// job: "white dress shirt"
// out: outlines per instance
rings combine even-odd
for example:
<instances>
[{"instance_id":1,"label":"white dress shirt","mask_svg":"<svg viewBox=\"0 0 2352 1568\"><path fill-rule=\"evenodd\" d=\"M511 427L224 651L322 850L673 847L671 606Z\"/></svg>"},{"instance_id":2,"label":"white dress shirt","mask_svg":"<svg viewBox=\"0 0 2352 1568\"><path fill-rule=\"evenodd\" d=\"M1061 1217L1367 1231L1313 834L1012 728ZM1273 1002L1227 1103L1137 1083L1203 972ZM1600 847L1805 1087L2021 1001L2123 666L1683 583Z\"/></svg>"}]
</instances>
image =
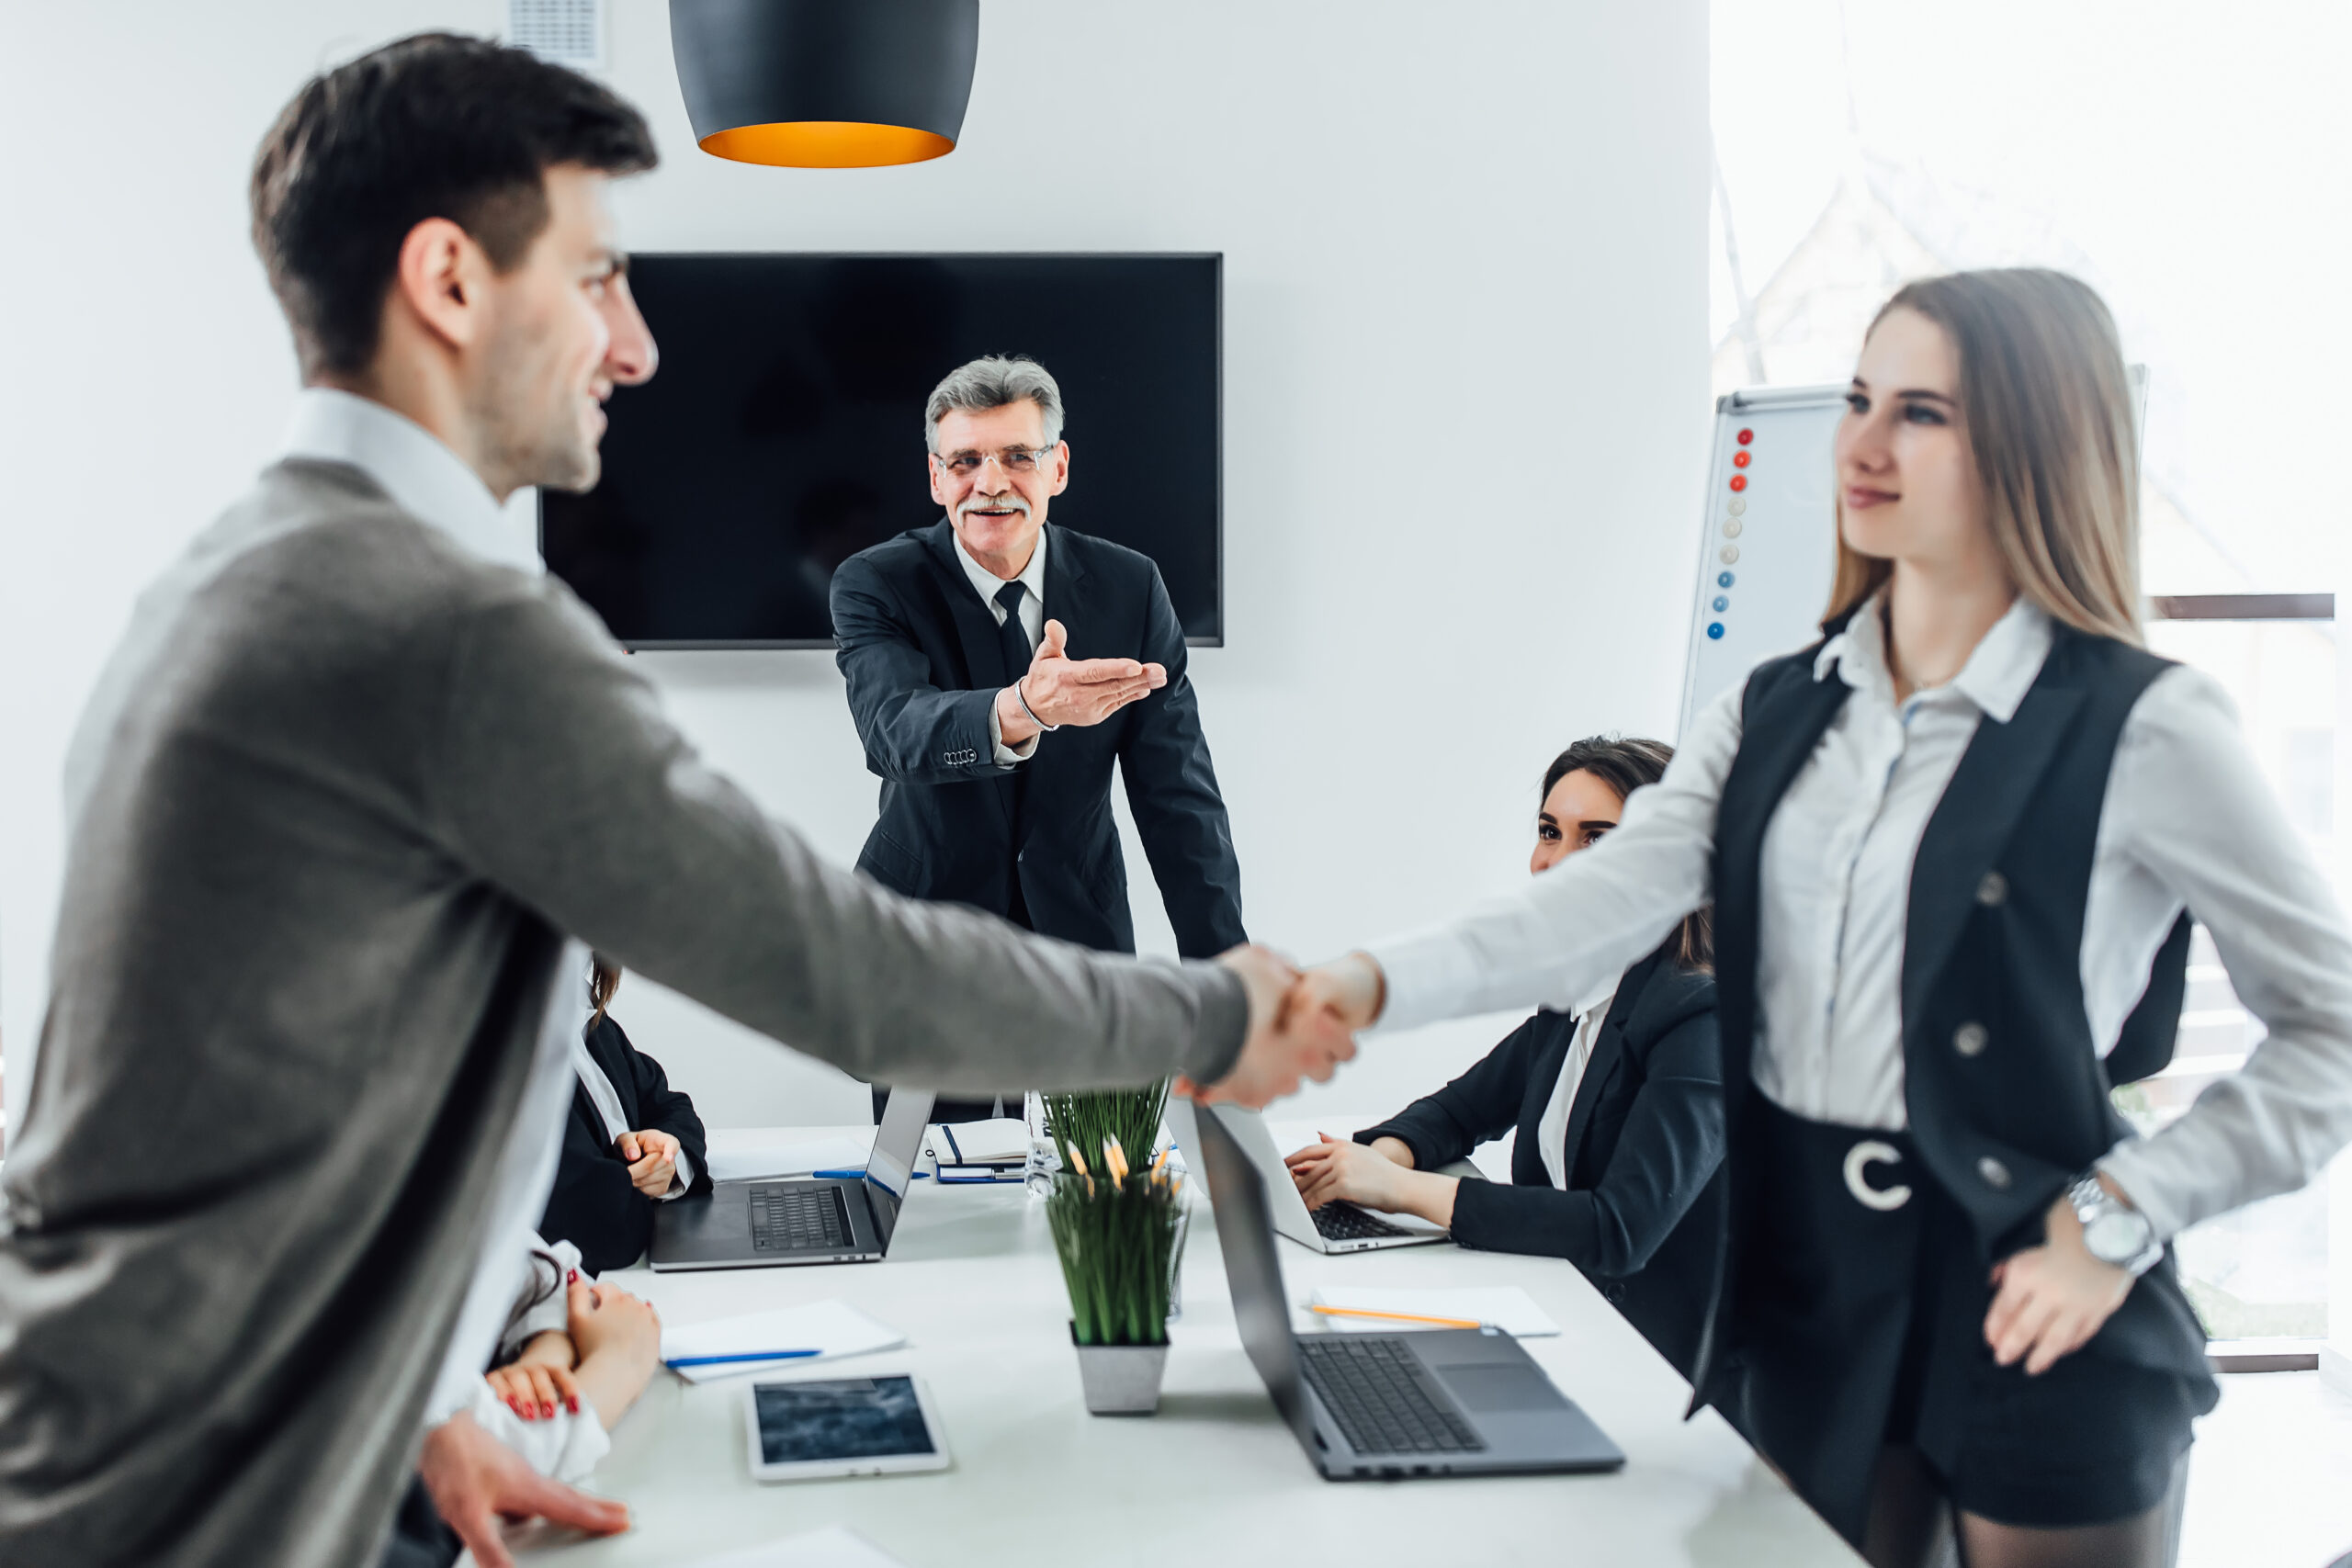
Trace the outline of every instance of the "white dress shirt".
<instances>
[{"instance_id":1,"label":"white dress shirt","mask_svg":"<svg viewBox=\"0 0 2352 1568\"><path fill-rule=\"evenodd\" d=\"M1545 1171L1555 1188L1565 1190L1568 1184L1566 1136L1574 1101L1589 1065L1600 1032L1609 1015L1622 976L1612 976L1576 1009L1576 1028L1559 1076L1538 1123L1539 1152Z\"/></svg>"},{"instance_id":2,"label":"white dress shirt","mask_svg":"<svg viewBox=\"0 0 2352 1568\"><path fill-rule=\"evenodd\" d=\"M1046 615L1043 599L1044 567L1048 539L1041 525L1029 562L1016 579L1025 588L1019 603L1022 630L1033 653L1041 641ZM959 564L996 625L1002 627L1007 613L995 598L1006 582L975 560L957 534L955 551ZM1001 718L992 704L989 710L989 728L995 763L1009 767L1033 756L1042 736L1033 736L1019 747L1009 746L1002 739ZM1024 671L1014 671L1011 678L1017 682Z\"/></svg>"},{"instance_id":3,"label":"white dress shirt","mask_svg":"<svg viewBox=\"0 0 2352 1568\"><path fill-rule=\"evenodd\" d=\"M566 943L521 1102L488 1200L490 1218L475 1272L426 1407L428 1427L476 1406L484 1370L492 1359L526 1267L528 1243L551 1188L573 1076L569 1045L582 1037L589 1015L586 1004L566 1005L570 977L585 972L589 950L577 941ZM486 559L536 574L545 570L529 531L504 513L479 477L427 430L380 404L345 392L314 387L300 393L278 455L348 464L362 470L407 512Z\"/></svg>"},{"instance_id":4,"label":"white dress shirt","mask_svg":"<svg viewBox=\"0 0 2352 1568\"><path fill-rule=\"evenodd\" d=\"M607 1147L616 1143L623 1134L639 1130L628 1125L616 1089L587 1046L584 1037L574 1039L571 1055L575 1075L587 1092L605 1128ZM673 1157L673 1180L658 1201L667 1201L684 1195L693 1183L694 1174L690 1157L682 1147Z\"/></svg>"},{"instance_id":5,"label":"white dress shirt","mask_svg":"<svg viewBox=\"0 0 2352 1568\"><path fill-rule=\"evenodd\" d=\"M2096 839L2080 963L2091 1040L2104 1056L2145 988L2152 959L2185 903L2209 929L2240 998L2269 1032L2242 1070L2210 1086L2187 1113L2148 1140L2126 1139L2099 1162L2165 1235L2256 1199L2302 1187L2352 1135L2352 948L2333 893L2254 765L2222 688L2197 670L2175 666L2149 684L2120 735ZM1834 669L1854 690L1781 802L1763 840L1754 1082L1779 1104L1806 1118L1885 1129L1905 1125L1899 985L1911 867L1920 837L1982 716L2007 722L2040 671L2053 638L2047 615L2020 597L1948 685L1895 703L1875 599L1820 651L1815 671ZM1661 941L1681 917L1708 899L1717 800L1741 739L1741 690L1734 687L1698 716L1662 782L1629 797L1622 824L1600 843L1454 923L1370 949L1387 976L1386 1029L1530 1004L1563 1006Z\"/></svg>"}]
</instances>

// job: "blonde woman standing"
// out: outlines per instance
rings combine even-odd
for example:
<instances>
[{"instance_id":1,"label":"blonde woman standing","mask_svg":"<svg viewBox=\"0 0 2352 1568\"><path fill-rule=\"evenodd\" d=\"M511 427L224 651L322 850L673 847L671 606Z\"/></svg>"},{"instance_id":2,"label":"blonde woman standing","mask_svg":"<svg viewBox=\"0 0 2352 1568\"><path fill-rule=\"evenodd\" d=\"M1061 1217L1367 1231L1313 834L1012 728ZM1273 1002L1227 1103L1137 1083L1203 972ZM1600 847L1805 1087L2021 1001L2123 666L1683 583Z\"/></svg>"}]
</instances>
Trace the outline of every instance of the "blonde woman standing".
<instances>
[{"instance_id":1,"label":"blonde woman standing","mask_svg":"<svg viewBox=\"0 0 2352 1568\"><path fill-rule=\"evenodd\" d=\"M2210 679L2145 652L2137 628L2135 441L2125 369L2110 316L2093 291L2062 274L2018 270L1962 274L1905 287L1873 322L1836 440L1839 565L1821 644L1759 668L1696 719L1664 781L1629 799L1622 826L1591 851L1453 924L1354 953L1303 980L1305 992L1357 1024L1398 1028L1507 1007L1564 1003L1658 942L1685 913L1713 900L1732 1220L1696 1383L1874 1564L1923 1563L1952 1528L1969 1568L2166 1563L2175 1551L2191 1419L2215 1401L2199 1331L2164 1244L2185 1225L2306 1182L2352 1134L2352 950L2333 897L2252 765L2227 700ZM2134 1139L2109 1105L2108 1059L2143 1002L2177 1009L2184 907L2209 926L2239 995L2269 1032L2247 1064L2154 1138Z\"/></svg>"}]
</instances>

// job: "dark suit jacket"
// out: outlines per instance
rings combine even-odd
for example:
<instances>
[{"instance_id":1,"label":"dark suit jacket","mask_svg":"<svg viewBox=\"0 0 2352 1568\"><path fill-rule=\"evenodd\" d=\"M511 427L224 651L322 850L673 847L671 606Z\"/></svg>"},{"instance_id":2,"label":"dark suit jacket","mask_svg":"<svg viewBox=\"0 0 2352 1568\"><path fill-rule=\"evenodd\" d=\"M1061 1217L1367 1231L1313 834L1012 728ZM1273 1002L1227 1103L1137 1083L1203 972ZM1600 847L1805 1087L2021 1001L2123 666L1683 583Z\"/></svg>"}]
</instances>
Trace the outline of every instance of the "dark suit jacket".
<instances>
[{"instance_id":1,"label":"dark suit jacket","mask_svg":"<svg viewBox=\"0 0 2352 1568\"><path fill-rule=\"evenodd\" d=\"M1186 643L1156 567L1145 555L1050 524L1043 599L1046 616L1063 622L1072 660L1123 656L1166 666L1168 684L1098 726L1045 734L1032 758L1012 769L995 764L988 718L997 693L1023 671L1006 668L998 626L960 567L951 525L944 519L853 556L834 575L831 602L840 667L870 770L882 779L879 818L857 863L858 869L899 893L1008 914L1016 875L1033 930L1099 950L1133 953L1136 942L1109 790L1115 761L1182 954L1206 958L1244 941L1238 862L1186 670Z\"/></svg>"},{"instance_id":2,"label":"dark suit jacket","mask_svg":"<svg viewBox=\"0 0 2352 1568\"><path fill-rule=\"evenodd\" d=\"M1568 1189L1555 1189L1543 1165L1538 1126L1576 1032L1572 1017L1545 1010L1528 1021L1466 1073L1384 1123L1355 1134L1360 1144L1392 1135L1410 1146L1418 1168L1433 1169L1517 1126L1510 1186L1465 1179L1456 1193L1452 1233L1465 1247L1562 1257L1573 1261L1677 1369L1689 1375L1695 1360L1724 1215L1719 1176L1724 1140L1713 980L1675 966L1663 948L1625 972L1572 1104L1566 1136Z\"/></svg>"},{"instance_id":3,"label":"dark suit jacket","mask_svg":"<svg viewBox=\"0 0 2352 1568\"><path fill-rule=\"evenodd\" d=\"M650 1247L655 1201L636 1190L584 1085L576 1082L555 1182L539 1230L548 1241L568 1240L579 1247L585 1267L596 1273L633 1264ZM660 1063L635 1049L617 1022L608 1015L591 1027L586 1044L616 1091L630 1131L658 1130L675 1135L695 1170L691 1193L708 1193L713 1186L707 1167L705 1130L687 1094L670 1089Z\"/></svg>"}]
</instances>

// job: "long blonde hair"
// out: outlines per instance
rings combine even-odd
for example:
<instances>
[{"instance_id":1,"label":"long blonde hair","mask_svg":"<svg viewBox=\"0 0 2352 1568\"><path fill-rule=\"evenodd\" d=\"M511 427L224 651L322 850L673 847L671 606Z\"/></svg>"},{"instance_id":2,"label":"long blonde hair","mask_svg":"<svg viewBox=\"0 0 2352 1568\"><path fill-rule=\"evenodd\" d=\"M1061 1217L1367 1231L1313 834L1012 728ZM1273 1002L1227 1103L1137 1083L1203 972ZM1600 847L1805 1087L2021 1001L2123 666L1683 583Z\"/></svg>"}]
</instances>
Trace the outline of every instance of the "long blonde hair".
<instances>
[{"instance_id":1,"label":"long blonde hair","mask_svg":"<svg viewBox=\"0 0 2352 1568\"><path fill-rule=\"evenodd\" d=\"M1988 506L1991 531L2005 567L2021 592L2055 620L2082 632L2140 644L2138 448L2129 379L2112 315L2094 289L2065 273L2020 267L1962 272L1907 284L1881 309L1871 330L1896 309L1911 310L1943 328L1958 359L1961 411ZM1838 502L1837 562L1825 629L1875 592L1892 575L1892 561L1860 555L1844 541L1841 497Z\"/></svg>"}]
</instances>

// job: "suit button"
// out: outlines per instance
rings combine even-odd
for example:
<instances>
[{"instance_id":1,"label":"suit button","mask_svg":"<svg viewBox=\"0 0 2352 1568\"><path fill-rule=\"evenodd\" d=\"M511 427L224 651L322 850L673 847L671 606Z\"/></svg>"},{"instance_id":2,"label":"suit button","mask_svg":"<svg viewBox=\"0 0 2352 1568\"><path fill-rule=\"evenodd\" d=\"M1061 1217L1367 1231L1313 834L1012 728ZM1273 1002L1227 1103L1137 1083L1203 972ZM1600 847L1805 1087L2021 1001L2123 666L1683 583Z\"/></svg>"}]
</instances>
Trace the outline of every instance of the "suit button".
<instances>
[{"instance_id":1,"label":"suit button","mask_svg":"<svg viewBox=\"0 0 2352 1568\"><path fill-rule=\"evenodd\" d=\"M1985 1156L1978 1160L1976 1169L1981 1179L1990 1187L1996 1190L2006 1190L2010 1186L2012 1179L2009 1170L2001 1161L1991 1156Z\"/></svg>"},{"instance_id":2,"label":"suit button","mask_svg":"<svg viewBox=\"0 0 2352 1568\"><path fill-rule=\"evenodd\" d=\"M1997 871L1988 871L1980 883L1975 895L1978 904L1987 907L1997 907L2005 903L2008 889L2005 876Z\"/></svg>"},{"instance_id":3,"label":"suit button","mask_svg":"<svg viewBox=\"0 0 2352 1568\"><path fill-rule=\"evenodd\" d=\"M1962 1057L1973 1058L1982 1054L1986 1047L1989 1038L1988 1031L1980 1022L1965 1022L1955 1031L1952 1041L1954 1050Z\"/></svg>"}]
</instances>

